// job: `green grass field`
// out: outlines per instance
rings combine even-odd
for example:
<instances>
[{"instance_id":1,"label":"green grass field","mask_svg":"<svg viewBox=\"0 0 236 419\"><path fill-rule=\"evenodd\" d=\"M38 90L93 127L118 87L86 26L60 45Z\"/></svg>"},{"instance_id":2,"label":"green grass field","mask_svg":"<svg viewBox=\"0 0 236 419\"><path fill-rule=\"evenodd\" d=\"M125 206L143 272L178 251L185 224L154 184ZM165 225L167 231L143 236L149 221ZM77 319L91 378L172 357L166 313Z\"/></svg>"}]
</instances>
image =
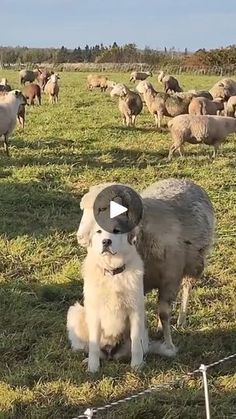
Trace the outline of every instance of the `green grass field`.
<instances>
[{"instance_id":1,"label":"green grass field","mask_svg":"<svg viewBox=\"0 0 236 419\"><path fill-rule=\"evenodd\" d=\"M166 128L159 132L154 128L154 121L146 109L137 119L137 127L128 129L122 126L116 100L110 98L109 93L89 92L85 88L86 73L61 73L59 105L51 106L45 97L41 107L27 107L26 130L16 129L12 138L9 159L0 149L0 335L0 418L43 418L71 419L84 411L87 406L98 406L143 389L152 384L167 382L195 369L203 362L208 363L235 352L236 346L236 286L235 282L236 268L235 236L227 233L236 230L236 179L235 136L230 136L213 163L209 157L212 151L209 147L187 145L185 159L175 158L170 164L167 160L170 138ZM78 247L75 234L81 217L79 205L80 198L90 185L108 181L128 183L139 191L154 181L170 177L193 179L207 190L216 210L218 230L218 237L204 277L197 285L191 297L188 325L183 331L174 327L178 305L173 309L173 338L180 351L175 359L148 356L144 368L136 373L125 363L106 362L95 376L89 375L81 364L82 355L71 351L66 334L66 314L69 306L82 296L82 281L80 270L85 251ZM201 419L205 417L203 392L200 378L186 382L181 388L158 391L155 395L147 396L113 409L99 418L130 418ZM234 360L209 371L212 419L236 418L236 364ZM209 89L218 78L213 77L182 75L179 79L184 88ZM147 297L148 324L151 336L156 333L156 297L154 293ZM14 88L18 86L18 74L10 71L5 74ZM112 80L128 82L129 74L111 74ZM157 87L157 77L151 79Z\"/></svg>"}]
</instances>

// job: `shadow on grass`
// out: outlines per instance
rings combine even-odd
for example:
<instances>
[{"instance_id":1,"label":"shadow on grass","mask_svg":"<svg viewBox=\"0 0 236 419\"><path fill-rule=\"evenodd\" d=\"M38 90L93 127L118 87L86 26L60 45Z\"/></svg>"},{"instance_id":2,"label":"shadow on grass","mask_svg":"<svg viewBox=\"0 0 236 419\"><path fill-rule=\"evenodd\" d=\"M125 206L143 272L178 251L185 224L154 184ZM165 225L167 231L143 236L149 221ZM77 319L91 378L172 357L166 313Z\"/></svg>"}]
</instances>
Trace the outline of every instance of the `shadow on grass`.
<instances>
[{"instance_id":1,"label":"shadow on grass","mask_svg":"<svg viewBox=\"0 0 236 419\"><path fill-rule=\"evenodd\" d=\"M21 235L44 236L56 231L69 233L76 231L80 221L81 213L79 204L80 200L80 196L74 197L71 192L61 191L54 178L53 175L49 175L38 181L32 181L27 183L5 182L0 184L0 194L1 198L0 211L1 222L0 225L0 234L6 235L9 239Z\"/></svg>"},{"instance_id":2,"label":"shadow on grass","mask_svg":"<svg viewBox=\"0 0 236 419\"><path fill-rule=\"evenodd\" d=\"M1 167L7 167L12 166L16 167L31 166L66 165L79 166L79 168L97 168L112 169L122 167L128 167L133 166L143 168L150 166L154 166L165 157L167 157L167 153L165 150L153 151L134 149L126 149L115 147L100 152L99 150L88 152L79 153L79 147L69 149L57 150L57 143L55 139L54 142L48 142L49 151L40 149L34 142L26 145L34 150L39 150L39 154L29 155L22 153L20 157L10 157L2 156Z\"/></svg>"}]
</instances>

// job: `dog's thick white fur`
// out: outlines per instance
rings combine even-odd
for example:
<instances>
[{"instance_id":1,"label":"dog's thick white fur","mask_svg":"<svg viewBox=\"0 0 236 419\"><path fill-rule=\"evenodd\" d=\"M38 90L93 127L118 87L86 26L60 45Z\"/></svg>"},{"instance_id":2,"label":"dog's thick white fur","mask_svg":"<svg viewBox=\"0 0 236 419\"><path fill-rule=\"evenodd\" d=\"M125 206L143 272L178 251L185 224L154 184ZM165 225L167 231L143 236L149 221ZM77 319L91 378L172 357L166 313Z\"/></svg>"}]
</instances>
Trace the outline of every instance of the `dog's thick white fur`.
<instances>
[{"instance_id":1,"label":"dog's thick white fur","mask_svg":"<svg viewBox=\"0 0 236 419\"><path fill-rule=\"evenodd\" d=\"M70 341L73 349L88 352L88 371L93 372L98 371L102 354L101 349L107 345L114 346L120 341L124 342L115 357L118 358L131 353L131 367L140 367L143 361L143 356L148 350L148 335L145 324L143 278L144 272L143 263L133 243L134 235L124 234L115 234L107 233L95 224L92 233L90 243L87 249L87 255L83 265L84 291L84 307L77 303L69 308L67 316L67 328ZM108 239L110 244L104 247Z\"/></svg>"}]
</instances>

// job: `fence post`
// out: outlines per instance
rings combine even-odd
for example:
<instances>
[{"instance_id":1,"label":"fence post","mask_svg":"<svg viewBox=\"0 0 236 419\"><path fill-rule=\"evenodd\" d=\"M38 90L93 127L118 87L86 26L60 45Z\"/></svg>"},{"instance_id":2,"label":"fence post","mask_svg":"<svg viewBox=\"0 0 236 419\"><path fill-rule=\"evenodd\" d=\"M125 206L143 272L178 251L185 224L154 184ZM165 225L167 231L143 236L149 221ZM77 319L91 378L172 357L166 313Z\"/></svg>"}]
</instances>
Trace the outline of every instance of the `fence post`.
<instances>
[{"instance_id":1,"label":"fence post","mask_svg":"<svg viewBox=\"0 0 236 419\"><path fill-rule=\"evenodd\" d=\"M205 399L206 419L210 419L210 411L209 394L208 390L207 373L207 367L203 364L201 364L199 368L199 369L202 373L203 377L204 393Z\"/></svg>"}]
</instances>

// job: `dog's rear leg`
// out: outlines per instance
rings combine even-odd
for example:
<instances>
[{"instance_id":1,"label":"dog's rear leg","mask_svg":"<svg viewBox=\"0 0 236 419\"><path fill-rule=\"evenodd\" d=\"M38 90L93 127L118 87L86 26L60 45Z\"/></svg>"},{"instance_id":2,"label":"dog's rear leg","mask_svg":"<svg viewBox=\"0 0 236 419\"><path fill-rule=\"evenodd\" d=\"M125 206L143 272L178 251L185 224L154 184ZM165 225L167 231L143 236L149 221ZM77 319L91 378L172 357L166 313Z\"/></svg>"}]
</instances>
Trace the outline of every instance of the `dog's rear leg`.
<instances>
[{"instance_id":1,"label":"dog's rear leg","mask_svg":"<svg viewBox=\"0 0 236 419\"><path fill-rule=\"evenodd\" d=\"M73 350L82 350L88 353L88 345L89 339L88 328L85 317L85 308L78 303L76 303L69 308L67 315L67 326L68 336Z\"/></svg>"},{"instance_id":2,"label":"dog's rear leg","mask_svg":"<svg viewBox=\"0 0 236 419\"><path fill-rule=\"evenodd\" d=\"M131 353L131 342L130 338L127 338L125 341L117 351L114 355L113 358L115 360L119 360L123 358L127 358L130 357Z\"/></svg>"},{"instance_id":3,"label":"dog's rear leg","mask_svg":"<svg viewBox=\"0 0 236 419\"><path fill-rule=\"evenodd\" d=\"M182 287L182 291L181 302L177 324L178 327L185 327L186 323L187 313L188 306L190 294L191 291L194 283L194 279L190 277L185 277L183 280Z\"/></svg>"}]
</instances>

